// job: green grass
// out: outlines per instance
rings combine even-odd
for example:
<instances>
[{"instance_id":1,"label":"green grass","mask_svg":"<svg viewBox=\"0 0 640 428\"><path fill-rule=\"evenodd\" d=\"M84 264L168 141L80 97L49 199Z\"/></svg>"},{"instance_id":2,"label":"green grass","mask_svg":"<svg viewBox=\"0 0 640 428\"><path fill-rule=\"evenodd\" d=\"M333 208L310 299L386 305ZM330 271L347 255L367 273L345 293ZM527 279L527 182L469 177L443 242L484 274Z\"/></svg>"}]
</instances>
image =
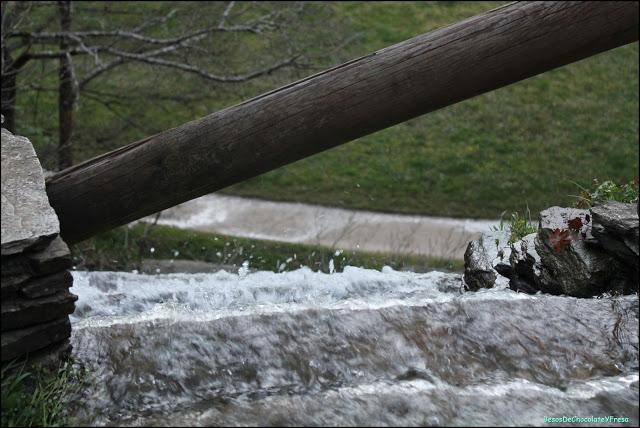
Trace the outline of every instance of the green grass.
<instances>
[{"instance_id":1,"label":"green grass","mask_svg":"<svg viewBox=\"0 0 640 428\"><path fill-rule=\"evenodd\" d=\"M576 183L586 188L594 177L624 183L638 176L638 43L633 43L522 81L398 125L233 186L222 192L267 199L305 202L378 211L478 218L498 218L502 211L522 211L529 206L533 217L549 205L571 205ZM131 64L92 86L93 90L121 93L122 99L82 97L79 105L75 152L80 161L249 98L305 75L287 71L243 85L213 85L176 72L151 73L149 68ZM498 6L503 2L335 2L318 4L290 30L291 42L303 44L317 69L353 58ZM55 153L56 93L26 92L17 98L23 119L18 130L33 138L40 156L49 166ZM251 37L220 42L221 56L212 59L213 65L231 69L245 69L260 58L278 51L278 40ZM34 66L29 72L44 85L55 78L55 64L50 64L47 74ZM351 40L331 55L342 38ZM161 97L178 94L186 99L180 100ZM111 101L111 110L101 103Z\"/></svg>"},{"instance_id":2,"label":"green grass","mask_svg":"<svg viewBox=\"0 0 640 428\"><path fill-rule=\"evenodd\" d=\"M537 232L538 228L536 223L532 221L531 216L529 211L527 210L528 216L522 215L517 212L512 213L510 219L510 234L508 244L512 244L530 234Z\"/></svg>"},{"instance_id":3,"label":"green grass","mask_svg":"<svg viewBox=\"0 0 640 428\"><path fill-rule=\"evenodd\" d=\"M492 226L492 231L503 231L508 224L509 236L507 243L509 245L513 244L523 238L527 235L538 231L538 226L532 219L530 210L527 209L527 215L521 214L518 212L512 212L509 218L506 222L503 220L503 216L506 212L501 213L500 222L498 226ZM496 247L499 247L499 239L495 239Z\"/></svg>"},{"instance_id":4,"label":"green grass","mask_svg":"<svg viewBox=\"0 0 640 428\"><path fill-rule=\"evenodd\" d=\"M534 216L550 204L570 205L575 181L585 186L596 176L619 181L638 176L638 44L634 43L543 74L393 127L230 188L225 192L268 199L292 200L361 209L478 218L497 218L503 210L522 211L528 204ZM371 51L414 35L490 8L497 4L456 2L452 4L413 3L393 4L371 2L367 4L345 3L339 5L354 21L354 27L364 35L361 40L363 51Z\"/></svg>"},{"instance_id":5,"label":"green grass","mask_svg":"<svg viewBox=\"0 0 640 428\"><path fill-rule=\"evenodd\" d=\"M122 227L102 234L76 245L72 249L76 269L101 270L128 270L139 269L141 259L171 259L194 260L239 267L247 260L252 268L277 272L294 270L303 266L325 272L329 272L329 261L333 260L335 271L340 272L346 265L375 269L381 269L385 264L397 270L407 268L419 271L434 269L460 271L464 268L461 261L413 256L347 251L331 248L232 237L202 232L189 231L171 227L156 225L145 234L146 225L138 224L130 228Z\"/></svg>"},{"instance_id":6,"label":"green grass","mask_svg":"<svg viewBox=\"0 0 640 428\"><path fill-rule=\"evenodd\" d=\"M66 400L79 390L82 377L81 372L73 367L70 361L61 364L57 370L51 371L35 366L25 369L24 363L19 363L14 361L3 365L1 373L2 395L1 426L6 427L31 426L64 426L67 422L64 414L67 404Z\"/></svg>"}]
</instances>

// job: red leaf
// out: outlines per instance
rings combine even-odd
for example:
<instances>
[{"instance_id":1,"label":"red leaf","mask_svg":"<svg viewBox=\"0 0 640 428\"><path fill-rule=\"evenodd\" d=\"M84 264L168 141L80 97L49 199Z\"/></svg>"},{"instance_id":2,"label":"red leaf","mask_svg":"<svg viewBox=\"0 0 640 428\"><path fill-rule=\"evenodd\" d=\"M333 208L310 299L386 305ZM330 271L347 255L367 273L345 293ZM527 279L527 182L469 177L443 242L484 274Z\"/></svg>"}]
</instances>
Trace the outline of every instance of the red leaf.
<instances>
[{"instance_id":1,"label":"red leaf","mask_svg":"<svg viewBox=\"0 0 640 428\"><path fill-rule=\"evenodd\" d=\"M553 230L549 236L549 242L556 252L560 252L563 249L570 244L571 241L568 230L562 230L555 228L557 229Z\"/></svg>"},{"instance_id":2,"label":"red leaf","mask_svg":"<svg viewBox=\"0 0 640 428\"><path fill-rule=\"evenodd\" d=\"M569 224L569 229L576 231L578 231L582 228L583 224L583 223L580 217L575 217L574 219L570 220L569 219L568 226Z\"/></svg>"}]
</instances>

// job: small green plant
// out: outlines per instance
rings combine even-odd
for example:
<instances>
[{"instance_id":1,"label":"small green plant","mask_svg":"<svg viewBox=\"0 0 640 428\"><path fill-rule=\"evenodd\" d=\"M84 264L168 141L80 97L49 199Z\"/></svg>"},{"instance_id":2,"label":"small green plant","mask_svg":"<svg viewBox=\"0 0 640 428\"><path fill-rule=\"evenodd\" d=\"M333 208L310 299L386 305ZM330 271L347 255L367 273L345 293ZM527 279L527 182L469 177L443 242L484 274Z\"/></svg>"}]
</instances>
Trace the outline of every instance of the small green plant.
<instances>
[{"instance_id":1,"label":"small green plant","mask_svg":"<svg viewBox=\"0 0 640 428\"><path fill-rule=\"evenodd\" d=\"M578 199L576 200L575 207L587 209L596 204L612 200L615 201L628 203L637 202L639 191L639 182L637 176L635 179L627 183L618 184L611 180L607 180L600 182L596 177L593 180L591 189L587 189L574 182L580 189L580 195L570 195Z\"/></svg>"},{"instance_id":2,"label":"small green plant","mask_svg":"<svg viewBox=\"0 0 640 428\"><path fill-rule=\"evenodd\" d=\"M528 234L537 232L538 228L531 220L531 214L529 209L527 206L527 216L521 215L518 211L513 211L508 221L510 234L507 244L510 245L521 239ZM499 226L493 226L490 230L497 231L504 231L506 223L504 220L504 215L507 211L503 211L500 217L500 221ZM495 239L496 248L500 251L500 244L499 239Z\"/></svg>"},{"instance_id":3,"label":"small green plant","mask_svg":"<svg viewBox=\"0 0 640 428\"><path fill-rule=\"evenodd\" d=\"M531 215L529 209L527 208L528 217L522 215L516 211L511 214L510 221L511 228L510 229L510 236L508 242L509 245L514 243L529 234L537 232L537 227L531 220Z\"/></svg>"},{"instance_id":4,"label":"small green plant","mask_svg":"<svg viewBox=\"0 0 640 428\"><path fill-rule=\"evenodd\" d=\"M25 365L13 361L3 366L1 373L1 401L2 405L1 422L2 427L25 426L61 426L65 424L64 412L66 400L79 389L82 378L81 372L72 366L72 362L68 361L60 365L58 369L51 371L38 367L25 370Z\"/></svg>"}]
</instances>

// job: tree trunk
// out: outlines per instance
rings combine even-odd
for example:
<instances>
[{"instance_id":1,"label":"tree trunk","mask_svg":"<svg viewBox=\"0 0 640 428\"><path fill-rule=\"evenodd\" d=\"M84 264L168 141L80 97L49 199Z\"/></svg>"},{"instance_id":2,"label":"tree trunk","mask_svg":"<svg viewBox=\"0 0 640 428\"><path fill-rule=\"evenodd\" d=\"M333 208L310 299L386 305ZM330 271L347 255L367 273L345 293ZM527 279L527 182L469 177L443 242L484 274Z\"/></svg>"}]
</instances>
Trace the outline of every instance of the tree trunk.
<instances>
[{"instance_id":1,"label":"tree trunk","mask_svg":"<svg viewBox=\"0 0 640 428\"><path fill-rule=\"evenodd\" d=\"M16 80L17 72L11 68L10 71L1 79L1 113L4 118L2 125L2 127L15 134L15 112L16 90Z\"/></svg>"},{"instance_id":2,"label":"tree trunk","mask_svg":"<svg viewBox=\"0 0 640 428\"><path fill-rule=\"evenodd\" d=\"M3 76L1 80L1 112L4 118L4 122L2 123L2 127L9 130L10 132L15 133L15 108L17 91L16 90L17 76L20 70L26 63L29 57L26 55L21 55L15 61L4 46L2 50L3 60Z\"/></svg>"},{"instance_id":3,"label":"tree trunk","mask_svg":"<svg viewBox=\"0 0 640 428\"><path fill-rule=\"evenodd\" d=\"M580 59L638 40L638 2L517 2L414 38L293 83L245 102L121 148L64 171L48 180L47 187L49 198L60 219L62 235L67 243L77 242L98 233L241 181L373 132Z\"/></svg>"},{"instance_id":4,"label":"tree trunk","mask_svg":"<svg viewBox=\"0 0 640 428\"><path fill-rule=\"evenodd\" d=\"M59 169L64 169L69 167L73 164L72 149L72 142L74 123L74 109L76 97L76 89L74 84L73 67L70 54L60 58L59 69L59 101L58 105L59 121L59 142L58 159ZM71 32L71 23L72 7L70 1L58 1L58 7L60 15L61 31L66 32ZM68 40L63 37L60 43L60 47L61 51L68 51L69 45Z\"/></svg>"}]
</instances>

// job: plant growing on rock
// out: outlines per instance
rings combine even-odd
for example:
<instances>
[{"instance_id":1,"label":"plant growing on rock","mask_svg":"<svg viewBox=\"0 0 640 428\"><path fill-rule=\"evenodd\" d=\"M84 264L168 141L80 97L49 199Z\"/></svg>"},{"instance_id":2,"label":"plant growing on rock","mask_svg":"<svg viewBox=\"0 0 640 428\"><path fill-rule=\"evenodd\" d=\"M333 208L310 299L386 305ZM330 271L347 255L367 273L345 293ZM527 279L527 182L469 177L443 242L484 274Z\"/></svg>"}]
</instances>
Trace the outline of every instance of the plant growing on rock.
<instances>
[{"instance_id":1,"label":"plant growing on rock","mask_svg":"<svg viewBox=\"0 0 640 428\"><path fill-rule=\"evenodd\" d=\"M605 202L610 200L627 203L633 203L638 201L639 189L639 180L637 176L635 179L626 183L619 184L607 179L601 183L597 178L593 178L593 188L587 189L577 184L581 191L579 195L570 195L578 199L575 205L578 208L589 208L596 204Z\"/></svg>"},{"instance_id":2,"label":"plant growing on rock","mask_svg":"<svg viewBox=\"0 0 640 428\"><path fill-rule=\"evenodd\" d=\"M538 228L532 221L530 212L527 208L528 215L528 219L523 215L521 215L517 212L513 212L511 215L510 222L511 226L510 231L510 236L508 242L509 245L514 243L529 234L537 232Z\"/></svg>"},{"instance_id":3,"label":"plant growing on rock","mask_svg":"<svg viewBox=\"0 0 640 428\"><path fill-rule=\"evenodd\" d=\"M532 222L531 218L531 214L527 206L527 218L516 211L512 213L508 221L510 234L506 245L510 245L521 239L526 235L537 232L538 228L537 225ZM499 226L492 226L490 230L497 231L503 231L505 227L505 223L503 220L503 216L506 211L502 212ZM497 238L495 241L496 248L500 249L500 243Z\"/></svg>"}]
</instances>

